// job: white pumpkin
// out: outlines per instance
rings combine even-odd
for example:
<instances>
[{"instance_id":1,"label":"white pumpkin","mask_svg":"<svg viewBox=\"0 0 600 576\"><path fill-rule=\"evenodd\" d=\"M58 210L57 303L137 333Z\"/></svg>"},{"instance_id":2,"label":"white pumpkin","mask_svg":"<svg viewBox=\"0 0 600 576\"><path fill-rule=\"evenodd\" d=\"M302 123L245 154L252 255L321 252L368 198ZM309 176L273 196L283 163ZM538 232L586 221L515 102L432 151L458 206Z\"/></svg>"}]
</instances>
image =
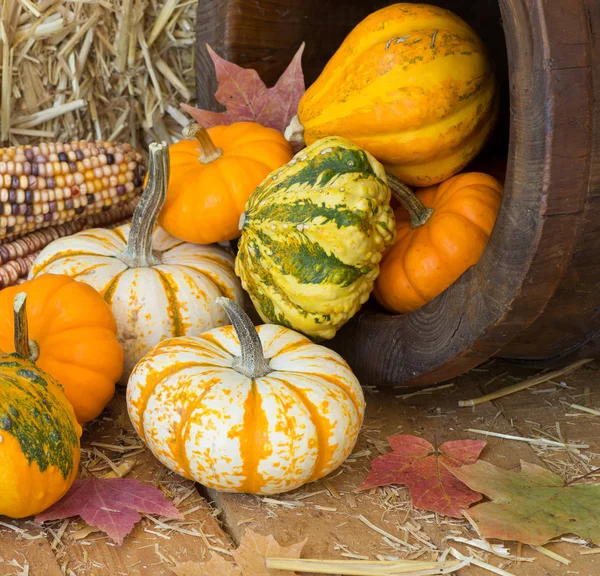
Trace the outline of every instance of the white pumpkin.
<instances>
[{"instance_id":1,"label":"white pumpkin","mask_svg":"<svg viewBox=\"0 0 600 576\"><path fill-rule=\"evenodd\" d=\"M242 309L228 299L220 298L219 302L226 308L233 325L214 329L196 338L176 338L162 342L140 361L131 375L127 389L127 403L130 419L143 441L164 465L185 477L217 490L261 494L275 494L291 490L329 474L346 459L354 447L364 416L365 402L360 384L345 361L336 353L285 327L273 325L254 326Z\"/></svg>"},{"instance_id":2,"label":"white pumpkin","mask_svg":"<svg viewBox=\"0 0 600 576\"><path fill-rule=\"evenodd\" d=\"M215 246L202 246L183 242L171 236L161 228L155 228L156 220L166 196L168 177L168 150L165 144L150 144L149 178L145 193L134 214L132 223L111 230L99 229L87 230L51 243L37 257L30 273L30 278L47 273L68 275L95 288L111 307L118 326L118 338L125 351L124 379L126 379L138 360L163 339L186 335L198 335L211 328L227 323L227 316L221 307L214 302L218 296L225 296L239 302L243 301L243 292L233 270L233 257L223 249Z\"/></svg>"}]
</instances>

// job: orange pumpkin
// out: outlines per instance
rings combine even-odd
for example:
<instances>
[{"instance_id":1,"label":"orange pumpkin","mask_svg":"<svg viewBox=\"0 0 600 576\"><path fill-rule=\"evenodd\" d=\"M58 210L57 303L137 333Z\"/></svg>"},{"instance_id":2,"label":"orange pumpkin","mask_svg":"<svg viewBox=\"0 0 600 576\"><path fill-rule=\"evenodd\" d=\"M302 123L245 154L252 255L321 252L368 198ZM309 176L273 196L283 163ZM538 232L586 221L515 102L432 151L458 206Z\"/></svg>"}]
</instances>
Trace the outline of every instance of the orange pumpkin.
<instances>
[{"instance_id":1,"label":"orange pumpkin","mask_svg":"<svg viewBox=\"0 0 600 576\"><path fill-rule=\"evenodd\" d=\"M292 157L292 148L279 131L250 122L240 122L225 126L216 126L207 130L196 124L190 125L183 133L187 136L195 136L195 140L183 140L169 147L170 161L170 175L167 198L159 219L160 225L172 235L184 241L199 244L207 244L231 240L240 236L239 220L249 196L271 171L287 163Z\"/></svg>"},{"instance_id":2,"label":"orange pumpkin","mask_svg":"<svg viewBox=\"0 0 600 576\"><path fill-rule=\"evenodd\" d=\"M12 310L16 294L25 293L27 297L28 352L25 357L53 377L62 385L80 423L84 423L98 416L112 397L123 369L123 350L117 339L117 326L109 307L102 298L91 286L62 275L45 274L20 285L3 289L0 293L0 351L15 352Z\"/></svg>"},{"instance_id":3,"label":"orange pumpkin","mask_svg":"<svg viewBox=\"0 0 600 576\"><path fill-rule=\"evenodd\" d=\"M380 274L376 282L374 293L379 303L392 312L405 313L418 309L444 291L481 257L494 226L502 198L502 185L494 178L486 174L473 172L457 175L438 185L423 189L416 195L394 177L388 175L389 184L403 206L395 210L396 222L396 241L383 257Z\"/></svg>"}]
</instances>

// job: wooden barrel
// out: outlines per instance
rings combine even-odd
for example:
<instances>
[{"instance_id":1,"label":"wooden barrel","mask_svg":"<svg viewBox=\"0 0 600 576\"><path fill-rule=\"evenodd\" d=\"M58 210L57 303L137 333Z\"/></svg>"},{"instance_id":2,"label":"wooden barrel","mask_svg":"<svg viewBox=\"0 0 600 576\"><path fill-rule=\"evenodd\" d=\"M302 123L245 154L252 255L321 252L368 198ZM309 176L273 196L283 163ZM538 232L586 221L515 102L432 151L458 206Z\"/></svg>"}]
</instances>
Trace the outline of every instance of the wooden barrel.
<instances>
[{"instance_id":1,"label":"wooden barrel","mask_svg":"<svg viewBox=\"0 0 600 576\"><path fill-rule=\"evenodd\" d=\"M495 61L502 93L502 115L494 137L475 163L481 170L499 158L506 158L505 194L495 229L482 259L439 297L419 310L406 315L389 315L371 301L344 327L330 344L347 359L364 384L418 386L447 380L478 365L494 355L542 364L563 362L576 357L598 355L600 348L600 4L595 0L435 0L430 2L458 13L480 33ZM213 97L215 89L214 72L205 51L206 42L227 59L257 70L267 83L274 83L304 39L308 43L303 61L307 82L311 83L348 32L369 13L392 2L357 0L340 3L335 0L206 0L199 4L197 46L197 85L199 106L219 109Z\"/></svg>"}]
</instances>

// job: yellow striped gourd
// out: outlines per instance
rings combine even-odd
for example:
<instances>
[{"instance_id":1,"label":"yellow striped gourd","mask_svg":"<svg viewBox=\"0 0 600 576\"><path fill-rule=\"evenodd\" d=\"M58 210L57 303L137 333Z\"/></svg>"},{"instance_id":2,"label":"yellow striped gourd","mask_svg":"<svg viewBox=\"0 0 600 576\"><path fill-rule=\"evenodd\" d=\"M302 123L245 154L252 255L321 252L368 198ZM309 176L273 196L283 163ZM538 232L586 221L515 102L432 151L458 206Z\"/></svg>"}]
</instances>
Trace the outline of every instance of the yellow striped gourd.
<instances>
[{"instance_id":1,"label":"yellow striped gourd","mask_svg":"<svg viewBox=\"0 0 600 576\"><path fill-rule=\"evenodd\" d=\"M328 63L317 80L307 89L298 106L298 115L285 133L291 141L303 137L307 144L329 135L344 136L374 155L388 171L408 185L427 186L444 181L464 168L483 147L495 123L498 109L498 100L493 66L482 40L466 22L451 12L437 6L419 3L397 3L372 13L352 30Z\"/></svg>"}]
</instances>

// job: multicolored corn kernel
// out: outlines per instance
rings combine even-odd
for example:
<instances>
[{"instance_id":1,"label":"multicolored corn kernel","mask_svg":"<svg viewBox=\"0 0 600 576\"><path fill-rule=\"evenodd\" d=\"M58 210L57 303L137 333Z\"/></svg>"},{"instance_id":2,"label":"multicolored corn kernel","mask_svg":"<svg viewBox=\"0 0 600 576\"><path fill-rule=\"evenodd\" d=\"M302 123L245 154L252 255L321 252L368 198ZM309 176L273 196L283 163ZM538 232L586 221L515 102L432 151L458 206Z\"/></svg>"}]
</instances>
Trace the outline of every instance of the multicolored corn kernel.
<instances>
[{"instance_id":1,"label":"multicolored corn kernel","mask_svg":"<svg viewBox=\"0 0 600 576\"><path fill-rule=\"evenodd\" d=\"M102 141L76 141L68 143L42 143L38 145L0 148L0 241L20 236L46 227L58 225L91 215L107 211L113 206L124 204L141 194L145 171L141 155L129 145Z\"/></svg>"}]
</instances>

